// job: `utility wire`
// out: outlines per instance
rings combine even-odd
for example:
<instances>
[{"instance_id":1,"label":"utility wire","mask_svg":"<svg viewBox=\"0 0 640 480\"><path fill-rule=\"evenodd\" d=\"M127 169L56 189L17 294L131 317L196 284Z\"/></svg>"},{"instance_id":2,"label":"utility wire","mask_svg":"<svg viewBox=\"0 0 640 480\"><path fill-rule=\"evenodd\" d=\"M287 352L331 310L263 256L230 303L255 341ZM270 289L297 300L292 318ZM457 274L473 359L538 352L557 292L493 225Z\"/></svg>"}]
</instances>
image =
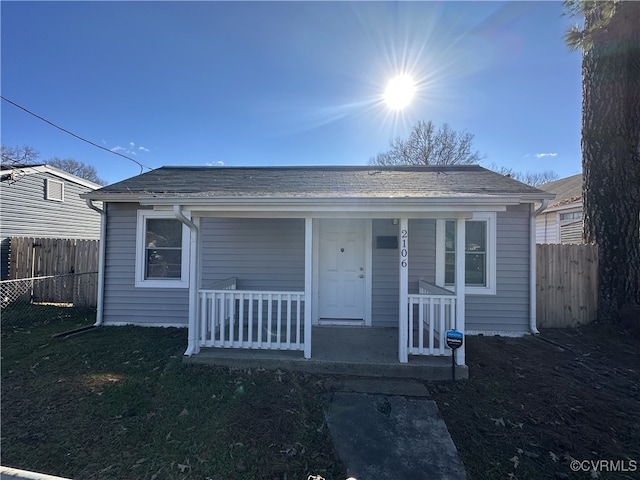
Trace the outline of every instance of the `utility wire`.
<instances>
[{"instance_id":1,"label":"utility wire","mask_svg":"<svg viewBox=\"0 0 640 480\"><path fill-rule=\"evenodd\" d=\"M144 165L136 160L118 152L114 151L82 137L64 128L59 126L22 106L0 95L1 99L10 104L41 120L50 125L74 137L93 146L124 158L137 164L141 169L140 173L143 173L144 168L151 170L151 168Z\"/></svg>"}]
</instances>

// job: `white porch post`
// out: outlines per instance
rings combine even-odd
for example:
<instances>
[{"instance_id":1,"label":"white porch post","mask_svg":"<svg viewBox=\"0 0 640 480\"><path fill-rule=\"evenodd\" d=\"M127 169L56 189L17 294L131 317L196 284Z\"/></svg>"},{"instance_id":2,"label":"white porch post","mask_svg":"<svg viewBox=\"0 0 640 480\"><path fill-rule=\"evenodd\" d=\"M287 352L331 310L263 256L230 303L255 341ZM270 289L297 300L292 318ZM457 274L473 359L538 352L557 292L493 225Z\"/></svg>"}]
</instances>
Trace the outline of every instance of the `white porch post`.
<instances>
[{"instance_id":1,"label":"white porch post","mask_svg":"<svg viewBox=\"0 0 640 480\"><path fill-rule=\"evenodd\" d=\"M408 269L409 256L408 233L408 218L400 218L399 253L399 345L399 363L408 363Z\"/></svg>"},{"instance_id":2,"label":"white porch post","mask_svg":"<svg viewBox=\"0 0 640 480\"><path fill-rule=\"evenodd\" d=\"M199 282L200 274L198 265L199 249L200 241L197 227L191 231L190 266L189 297L189 336L195 348L194 353L199 353L200 349L200 319L198 314L199 296ZM194 223L199 227L199 223L196 218Z\"/></svg>"},{"instance_id":3,"label":"white porch post","mask_svg":"<svg viewBox=\"0 0 640 480\"><path fill-rule=\"evenodd\" d=\"M304 299L305 304L304 309L304 358L311 359L312 319L312 246L313 231L312 230L313 221L310 216L305 219L305 264L304 268L305 274Z\"/></svg>"},{"instance_id":4,"label":"white porch post","mask_svg":"<svg viewBox=\"0 0 640 480\"><path fill-rule=\"evenodd\" d=\"M173 211L175 216L178 220L189 228L190 232L189 267L188 302L188 345L184 355L189 356L196 354L200 351L199 336L198 299L198 292L199 288L198 281L199 276L198 267L198 250L199 240L198 231L199 221L196 219L191 220L185 216L181 205L173 205Z\"/></svg>"},{"instance_id":5,"label":"white porch post","mask_svg":"<svg viewBox=\"0 0 640 480\"><path fill-rule=\"evenodd\" d=\"M455 288L457 301L456 310L456 320L455 329L465 334L465 240L465 233L466 219L458 217L456 221L456 243ZM456 361L457 365L465 365L465 348L466 338L461 346L456 353Z\"/></svg>"}]
</instances>

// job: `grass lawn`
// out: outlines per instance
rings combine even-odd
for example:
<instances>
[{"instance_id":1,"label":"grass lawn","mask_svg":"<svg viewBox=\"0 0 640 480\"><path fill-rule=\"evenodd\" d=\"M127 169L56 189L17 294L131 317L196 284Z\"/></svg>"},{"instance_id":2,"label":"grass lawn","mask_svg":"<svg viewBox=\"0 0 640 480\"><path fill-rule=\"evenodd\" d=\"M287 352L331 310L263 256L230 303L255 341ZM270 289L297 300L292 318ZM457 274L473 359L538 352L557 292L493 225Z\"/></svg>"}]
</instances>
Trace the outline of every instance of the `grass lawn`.
<instances>
[{"instance_id":1,"label":"grass lawn","mask_svg":"<svg viewBox=\"0 0 640 480\"><path fill-rule=\"evenodd\" d=\"M222 369L182 363L187 331L183 329L105 327L63 340L52 335L93 323L93 312L67 308L42 307L42 311L24 316L10 309L2 313L2 464L79 479L177 479L220 480L253 479L304 480L311 474L330 480L345 480L345 469L335 454L323 414L326 405L323 377L291 373ZM546 330L539 338L467 337L466 344L470 380L428 384L460 454L469 480L582 479L639 479L640 471L640 341L612 326L594 324L580 329ZM573 472L571 461L612 461L608 468L627 468L617 472Z\"/></svg>"},{"instance_id":2,"label":"grass lawn","mask_svg":"<svg viewBox=\"0 0 640 480\"><path fill-rule=\"evenodd\" d=\"M68 308L49 307L26 318L11 309L2 312L2 465L80 479L306 479L311 474L331 479L345 478L343 466L336 456L322 415L325 404L321 380L307 375L260 371L235 371L181 363L186 341L186 329L126 327L104 327L65 339L52 335L94 323L94 312Z\"/></svg>"}]
</instances>

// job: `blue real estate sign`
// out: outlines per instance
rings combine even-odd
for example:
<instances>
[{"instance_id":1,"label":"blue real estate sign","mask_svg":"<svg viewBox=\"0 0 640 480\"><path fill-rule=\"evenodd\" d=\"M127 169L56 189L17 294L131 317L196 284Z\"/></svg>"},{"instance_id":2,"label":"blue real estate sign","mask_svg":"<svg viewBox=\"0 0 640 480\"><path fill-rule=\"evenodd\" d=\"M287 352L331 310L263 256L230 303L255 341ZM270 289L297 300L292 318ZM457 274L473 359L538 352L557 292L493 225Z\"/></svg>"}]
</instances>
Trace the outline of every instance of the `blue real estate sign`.
<instances>
[{"instance_id":1,"label":"blue real estate sign","mask_svg":"<svg viewBox=\"0 0 640 480\"><path fill-rule=\"evenodd\" d=\"M455 350L461 347L463 342L463 333L456 330L447 330L446 333L446 342L447 346L453 350Z\"/></svg>"}]
</instances>

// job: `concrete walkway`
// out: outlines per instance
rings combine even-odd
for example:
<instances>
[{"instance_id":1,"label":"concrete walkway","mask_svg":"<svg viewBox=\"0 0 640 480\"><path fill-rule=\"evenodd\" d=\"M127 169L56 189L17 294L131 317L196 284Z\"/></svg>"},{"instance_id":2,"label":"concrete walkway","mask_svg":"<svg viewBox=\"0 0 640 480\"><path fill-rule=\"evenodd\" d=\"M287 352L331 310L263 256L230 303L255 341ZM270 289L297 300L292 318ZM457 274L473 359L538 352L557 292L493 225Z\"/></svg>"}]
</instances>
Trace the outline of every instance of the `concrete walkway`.
<instances>
[{"instance_id":1,"label":"concrete walkway","mask_svg":"<svg viewBox=\"0 0 640 480\"><path fill-rule=\"evenodd\" d=\"M330 405L325 417L337 451L346 465L348 475L358 480L466 480L466 474L445 424L439 415L436 402L429 398L425 385L414 381L371 379L338 380L338 384L328 384Z\"/></svg>"},{"instance_id":2,"label":"concrete walkway","mask_svg":"<svg viewBox=\"0 0 640 480\"><path fill-rule=\"evenodd\" d=\"M331 403L326 414L326 421L339 456L346 463L348 475L358 480L466 480L466 475L455 446L433 400L423 383L415 380L400 379L337 377L324 383ZM0 480L70 480L58 477L0 466Z\"/></svg>"}]
</instances>

